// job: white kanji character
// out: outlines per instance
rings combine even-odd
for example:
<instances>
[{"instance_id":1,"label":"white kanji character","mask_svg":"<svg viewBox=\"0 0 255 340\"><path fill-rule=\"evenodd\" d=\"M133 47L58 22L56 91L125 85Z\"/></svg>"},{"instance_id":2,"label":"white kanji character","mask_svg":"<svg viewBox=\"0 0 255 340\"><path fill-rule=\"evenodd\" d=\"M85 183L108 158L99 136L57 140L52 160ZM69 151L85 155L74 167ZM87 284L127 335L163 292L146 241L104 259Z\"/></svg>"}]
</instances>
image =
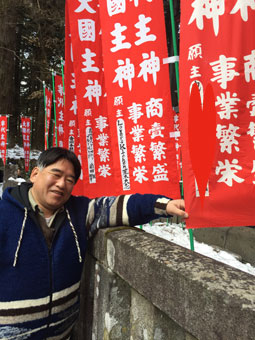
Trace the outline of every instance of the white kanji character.
<instances>
[{"instance_id":1,"label":"white kanji character","mask_svg":"<svg viewBox=\"0 0 255 340\"><path fill-rule=\"evenodd\" d=\"M60 136L64 134L64 129L63 124L59 124L58 129L58 131Z\"/></svg>"},{"instance_id":2,"label":"white kanji character","mask_svg":"<svg viewBox=\"0 0 255 340\"><path fill-rule=\"evenodd\" d=\"M236 131L239 130L239 127L232 124L229 124L229 125L228 129L227 126L218 124L217 126L216 133L216 137L220 140L221 152L225 152L225 151L230 154L232 153L232 145L236 151L239 151L239 146L238 148L239 142L234 138L236 137L240 137L240 134L237 134Z\"/></svg>"},{"instance_id":3,"label":"white kanji character","mask_svg":"<svg viewBox=\"0 0 255 340\"><path fill-rule=\"evenodd\" d=\"M74 120L70 120L68 126L71 127L75 127L76 125L76 121Z\"/></svg>"},{"instance_id":4,"label":"white kanji character","mask_svg":"<svg viewBox=\"0 0 255 340\"><path fill-rule=\"evenodd\" d=\"M224 182L227 185L232 187L233 185L233 181L236 181L237 183L241 183L245 180L236 175L236 173L240 170L242 170L242 168L239 164L238 166L238 161L237 159L233 159L231 164L229 161L230 160L225 160L225 163L221 161L218 161L218 165L215 172L217 176L218 174L219 176L220 172L222 177L218 180L219 184L220 182Z\"/></svg>"},{"instance_id":5,"label":"white kanji character","mask_svg":"<svg viewBox=\"0 0 255 340\"><path fill-rule=\"evenodd\" d=\"M252 50L250 55L244 56L244 60L248 62L245 62L244 64L244 68L245 78L246 82L250 82L250 78L252 78L252 80L255 80L255 50Z\"/></svg>"},{"instance_id":6,"label":"white kanji character","mask_svg":"<svg viewBox=\"0 0 255 340\"><path fill-rule=\"evenodd\" d=\"M63 96L63 85L61 85L59 84L57 88L57 91L62 98Z\"/></svg>"},{"instance_id":7,"label":"white kanji character","mask_svg":"<svg viewBox=\"0 0 255 340\"><path fill-rule=\"evenodd\" d=\"M160 125L162 124L155 122L151 125L151 129L148 131L151 136L151 139L153 139L157 137L164 137L163 133L162 135L162 130L163 130L166 128Z\"/></svg>"},{"instance_id":8,"label":"white kanji character","mask_svg":"<svg viewBox=\"0 0 255 340\"><path fill-rule=\"evenodd\" d=\"M149 178L145 177L145 175L148 171L146 170L145 166L140 167L141 166L135 167L134 168L133 172L134 180L135 181L136 181L140 183L142 183L144 181L148 181L148 179Z\"/></svg>"},{"instance_id":9,"label":"white kanji character","mask_svg":"<svg viewBox=\"0 0 255 340\"><path fill-rule=\"evenodd\" d=\"M161 71L160 70L160 60L159 58L155 56L155 51L151 51L150 54L150 56L148 53L144 53L142 54L144 61L139 64L141 67L141 69L138 75L138 78L142 76L143 76L144 81L147 82L148 80L148 74L152 75L154 85L156 85L157 81L157 72Z\"/></svg>"},{"instance_id":10,"label":"white kanji character","mask_svg":"<svg viewBox=\"0 0 255 340\"><path fill-rule=\"evenodd\" d=\"M143 131L145 131L145 130L142 125L137 125L133 127L132 128L132 129L130 133L130 134L134 136L132 137L134 142L139 142L144 140L144 136Z\"/></svg>"},{"instance_id":11,"label":"white kanji character","mask_svg":"<svg viewBox=\"0 0 255 340\"><path fill-rule=\"evenodd\" d=\"M150 32L150 28L146 27L146 26L152 19L149 17L144 17L146 16L142 14L138 16L139 20L135 25L135 27L139 30L136 34L136 35L139 39L135 41L135 45L139 46L140 45L146 42L153 41L155 41L157 37L153 34L147 34Z\"/></svg>"},{"instance_id":12,"label":"white kanji character","mask_svg":"<svg viewBox=\"0 0 255 340\"><path fill-rule=\"evenodd\" d=\"M188 61L189 60L193 60L199 57L200 58L202 58L202 52L201 43L199 43L194 45L193 45L189 47Z\"/></svg>"},{"instance_id":13,"label":"white kanji character","mask_svg":"<svg viewBox=\"0 0 255 340\"><path fill-rule=\"evenodd\" d=\"M154 175L153 180L153 182L165 181L169 181L168 177L167 176L168 172L169 171L164 168L168 165L165 162L162 166L162 164L158 164L155 166L153 166L153 172L152 174Z\"/></svg>"},{"instance_id":14,"label":"white kanji character","mask_svg":"<svg viewBox=\"0 0 255 340\"><path fill-rule=\"evenodd\" d=\"M103 133L102 133L98 135L97 140L99 141L99 145L101 146L105 146L108 145L108 141L109 137L107 134Z\"/></svg>"},{"instance_id":15,"label":"white kanji character","mask_svg":"<svg viewBox=\"0 0 255 340\"><path fill-rule=\"evenodd\" d=\"M200 68L201 67L193 65L191 68L190 77L190 79L201 77L201 76L200 72L199 74Z\"/></svg>"},{"instance_id":16,"label":"white kanji character","mask_svg":"<svg viewBox=\"0 0 255 340\"><path fill-rule=\"evenodd\" d=\"M84 108L84 116L87 117L92 116L92 110L90 108L86 108L85 110Z\"/></svg>"},{"instance_id":17,"label":"white kanji character","mask_svg":"<svg viewBox=\"0 0 255 340\"><path fill-rule=\"evenodd\" d=\"M76 90L76 88L75 73L71 73L72 78L71 81L70 88L74 90L75 88Z\"/></svg>"},{"instance_id":18,"label":"white kanji character","mask_svg":"<svg viewBox=\"0 0 255 340\"><path fill-rule=\"evenodd\" d=\"M60 112L59 110L59 114L58 121L60 121L64 122L64 112L61 110ZM28 131L30 132L29 128Z\"/></svg>"},{"instance_id":19,"label":"white kanji character","mask_svg":"<svg viewBox=\"0 0 255 340\"><path fill-rule=\"evenodd\" d=\"M163 115L163 106L161 102L164 100L161 98L149 98L151 99L147 102L146 103L146 110L147 118L152 118L150 117L158 116L160 119Z\"/></svg>"},{"instance_id":20,"label":"white kanji character","mask_svg":"<svg viewBox=\"0 0 255 340\"><path fill-rule=\"evenodd\" d=\"M204 15L207 19L212 19L213 21L213 26L215 35L217 36L219 31L219 16L224 14L225 10L225 0L194 0L192 4L192 6L194 9L191 17L188 24L190 24L195 20L196 20L196 24L199 29L203 31L204 25L203 19Z\"/></svg>"},{"instance_id":21,"label":"white kanji character","mask_svg":"<svg viewBox=\"0 0 255 340\"><path fill-rule=\"evenodd\" d=\"M242 19L245 21L249 20L248 19L248 7L250 7L253 11L255 8L255 0L237 0L236 4L235 5L231 11L230 14L234 14L238 12L240 9Z\"/></svg>"},{"instance_id":22,"label":"white kanji character","mask_svg":"<svg viewBox=\"0 0 255 340\"><path fill-rule=\"evenodd\" d=\"M220 119L229 119L231 118L231 114L233 114L234 118L237 118L237 114L234 112L238 112L238 108L237 110L235 107L240 100L241 99L237 98L237 93L233 93L231 97L231 95L229 91L228 90L225 94L221 93L221 96L217 96L216 99L215 106L219 106L220 107L220 111L217 111L217 113L220 117Z\"/></svg>"},{"instance_id":23,"label":"white kanji character","mask_svg":"<svg viewBox=\"0 0 255 340\"><path fill-rule=\"evenodd\" d=\"M96 53L93 53L88 47L87 49L86 47L84 55L83 53L82 56L85 60L82 64L86 67L82 68L82 72L99 72L99 68L92 65L96 64L94 63L96 62L91 59L96 56Z\"/></svg>"},{"instance_id":24,"label":"white kanji character","mask_svg":"<svg viewBox=\"0 0 255 340\"><path fill-rule=\"evenodd\" d=\"M234 76L239 76L239 73L234 70L236 58L227 57L223 55L220 55L219 60L210 63L214 72L215 77L210 79L212 82L217 81L223 89L227 89L227 82L233 80Z\"/></svg>"},{"instance_id":25,"label":"white kanji character","mask_svg":"<svg viewBox=\"0 0 255 340\"><path fill-rule=\"evenodd\" d=\"M250 106L252 110L248 112L250 112L250 116L255 116L255 94L250 95L252 96L252 100L247 102L246 105L247 108L250 108Z\"/></svg>"},{"instance_id":26,"label":"white kanji character","mask_svg":"<svg viewBox=\"0 0 255 340\"><path fill-rule=\"evenodd\" d=\"M125 13L126 9L126 0L107 0L107 7L108 15L111 16L121 13Z\"/></svg>"},{"instance_id":27,"label":"white kanji character","mask_svg":"<svg viewBox=\"0 0 255 340\"><path fill-rule=\"evenodd\" d=\"M134 124L137 124L138 119L142 116L143 116L143 112L141 111L142 107L142 105L141 104L133 103L132 104L132 105L128 107L127 108L129 112L129 117L127 118L133 120Z\"/></svg>"},{"instance_id":28,"label":"white kanji character","mask_svg":"<svg viewBox=\"0 0 255 340\"><path fill-rule=\"evenodd\" d=\"M77 0L80 2L80 6L74 11L77 13L79 13L85 10L90 13L96 13L96 11L91 8L88 3L92 1L93 0Z\"/></svg>"},{"instance_id":29,"label":"white kanji character","mask_svg":"<svg viewBox=\"0 0 255 340\"><path fill-rule=\"evenodd\" d=\"M131 64L129 58L127 58L126 57L125 62L122 60L118 60L118 63L119 67L115 69L116 75L116 76L113 81L113 83L117 81L120 87L123 87L123 80L127 80L129 89L131 92L132 86L132 79L134 78L135 74L134 68L134 64ZM125 63L126 61L126 65Z\"/></svg>"},{"instance_id":30,"label":"white kanji character","mask_svg":"<svg viewBox=\"0 0 255 340\"><path fill-rule=\"evenodd\" d=\"M62 97L58 97L57 104L58 107L64 107L64 101L63 97L61 98Z\"/></svg>"},{"instance_id":31,"label":"white kanji character","mask_svg":"<svg viewBox=\"0 0 255 340\"><path fill-rule=\"evenodd\" d=\"M95 42L95 21L90 19L79 19L78 22L78 28L80 41L90 41Z\"/></svg>"},{"instance_id":32,"label":"white kanji character","mask_svg":"<svg viewBox=\"0 0 255 340\"><path fill-rule=\"evenodd\" d=\"M142 161L146 161L145 155L146 151L145 149L145 145L143 145L139 144L138 146L134 145L132 147L131 153L134 154L135 160L135 162L137 162L141 163Z\"/></svg>"},{"instance_id":33,"label":"white kanji character","mask_svg":"<svg viewBox=\"0 0 255 340\"><path fill-rule=\"evenodd\" d=\"M72 100L72 105L70 109L70 111L73 111L73 114L76 115L77 115L77 108L78 110L77 105L77 100L76 98L73 102Z\"/></svg>"},{"instance_id":34,"label":"white kanji character","mask_svg":"<svg viewBox=\"0 0 255 340\"><path fill-rule=\"evenodd\" d=\"M100 157L100 161L102 162L106 162L109 161L109 153L110 153L108 148L102 148L104 149L99 148L97 153Z\"/></svg>"},{"instance_id":35,"label":"white kanji character","mask_svg":"<svg viewBox=\"0 0 255 340\"><path fill-rule=\"evenodd\" d=\"M98 79L97 81L96 79L94 84L92 80L88 80L88 84L89 84L86 88L86 92L84 96L84 98L88 98L91 103L93 97L96 98L96 102L98 107L99 105L99 97L102 96L102 91L101 86L102 85L98 84Z\"/></svg>"},{"instance_id":36,"label":"white kanji character","mask_svg":"<svg viewBox=\"0 0 255 340\"><path fill-rule=\"evenodd\" d=\"M122 110L120 109L119 108L116 112L116 116L117 118L122 117L123 117Z\"/></svg>"},{"instance_id":37,"label":"white kanji character","mask_svg":"<svg viewBox=\"0 0 255 340\"><path fill-rule=\"evenodd\" d=\"M105 178L108 176L111 176L110 170L111 170L110 166L108 164L106 165L100 165L98 169L99 175Z\"/></svg>"},{"instance_id":38,"label":"white kanji character","mask_svg":"<svg viewBox=\"0 0 255 340\"><path fill-rule=\"evenodd\" d=\"M253 137L254 150L255 148L255 124L254 122L250 122L248 129L247 135L251 135L249 136Z\"/></svg>"},{"instance_id":39,"label":"white kanji character","mask_svg":"<svg viewBox=\"0 0 255 340\"><path fill-rule=\"evenodd\" d=\"M166 150L165 143L160 142L156 142L158 143L151 142L150 147L150 151L154 152L153 153L153 159L156 160L161 160L161 158L165 159L166 158L164 149L165 150Z\"/></svg>"},{"instance_id":40,"label":"white kanji character","mask_svg":"<svg viewBox=\"0 0 255 340\"><path fill-rule=\"evenodd\" d=\"M118 96L114 97L114 106L124 105L123 104L123 96Z\"/></svg>"},{"instance_id":41,"label":"white kanji character","mask_svg":"<svg viewBox=\"0 0 255 340\"><path fill-rule=\"evenodd\" d=\"M111 33L112 36L116 38L112 40L112 44L115 45L115 46L110 49L112 53L120 50L123 49L129 49L131 48L131 44L128 42L123 42L126 38L126 36L122 34L127 28L127 26L123 26L119 23L115 23L114 28L114 29Z\"/></svg>"},{"instance_id":42,"label":"white kanji character","mask_svg":"<svg viewBox=\"0 0 255 340\"><path fill-rule=\"evenodd\" d=\"M99 117L95 119L96 123L96 128L97 128L101 131L99 132L103 132L104 129L108 126L107 121L107 117L104 117L100 115Z\"/></svg>"}]
</instances>

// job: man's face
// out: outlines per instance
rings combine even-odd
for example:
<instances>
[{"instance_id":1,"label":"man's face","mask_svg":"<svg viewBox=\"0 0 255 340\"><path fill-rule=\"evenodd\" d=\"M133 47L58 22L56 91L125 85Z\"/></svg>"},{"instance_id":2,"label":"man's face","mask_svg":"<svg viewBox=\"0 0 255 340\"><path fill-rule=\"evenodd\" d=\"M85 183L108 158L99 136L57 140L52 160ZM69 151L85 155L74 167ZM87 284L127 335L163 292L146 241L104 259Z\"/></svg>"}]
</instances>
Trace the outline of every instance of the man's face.
<instances>
[{"instance_id":1,"label":"man's face","mask_svg":"<svg viewBox=\"0 0 255 340\"><path fill-rule=\"evenodd\" d=\"M75 177L74 168L71 162L65 159L61 159L55 163L41 170L37 166L33 169L31 174L30 179L33 184L32 190L32 194L34 198L45 215L45 217L49 217L69 199L75 183Z\"/></svg>"}]
</instances>

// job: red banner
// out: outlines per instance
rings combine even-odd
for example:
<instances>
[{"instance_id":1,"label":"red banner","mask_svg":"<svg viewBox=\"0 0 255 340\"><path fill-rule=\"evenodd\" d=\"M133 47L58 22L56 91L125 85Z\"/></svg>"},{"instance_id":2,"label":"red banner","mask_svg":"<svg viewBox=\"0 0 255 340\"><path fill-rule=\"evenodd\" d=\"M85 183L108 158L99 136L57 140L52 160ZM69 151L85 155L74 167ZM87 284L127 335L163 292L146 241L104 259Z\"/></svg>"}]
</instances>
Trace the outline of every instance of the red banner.
<instances>
[{"instance_id":1,"label":"red banner","mask_svg":"<svg viewBox=\"0 0 255 340\"><path fill-rule=\"evenodd\" d=\"M8 124L8 116L0 116L0 155L5 166L6 162L7 144L7 140Z\"/></svg>"},{"instance_id":2,"label":"red banner","mask_svg":"<svg viewBox=\"0 0 255 340\"><path fill-rule=\"evenodd\" d=\"M31 118L29 117L21 117L21 124L23 140L24 155L25 163L25 171L27 172L29 171L30 157L30 145L31 127Z\"/></svg>"},{"instance_id":3,"label":"red banner","mask_svg":"<svg viewBox=\"0 0 255 340\"><path fill-rule=\"evenodd\" d=\"M52 100L52 92L49 90L48 90L46 86L44 87L45 93L45 99L44 97L45 103L45 151L48 147L49 143L49 129L51 116Z\"/></svg>"},{"instance_id":4,"label":"red banner","mask_svg":"<svg viewBox=\"0 0 255 340\"><path fill-rule=\"evenodd\" d=\"M169 65L162 62L168 55L166 40L165 23L163 7L163 2L149 1L136 1L100 1L100 14L102 29L102 38L105 76L109 119L113 144L114 166L116 170L116 177L121 179L122 193L154 193L163 194L177 198L180 194L179 184L176 163L176 153L174 141L169 134L174 131L169 74Z\"/></svg>"},{"instance_id":5,"label":"red banner","mask_svg":"<svg viewBox=\"0 0 255 340\"><path fill-rule=\"evenodd\" d=\"M64 98L63 85L63 81L62 76L56 75L55 76L55 98L56 118L56 123L57 129L56 127L57 135L57 142L55 139L55 144L59 146L59 147L63 147L64 145ZM54 133L55 137L56 139L56 135Z\"/></svg>"},{"instance_id":6,"label":"red banner","mask_svg":"<svg viewBox=\"0 0 255 340\"><path fill-rule=\"evenodd\" d=\"M255 15L255 9L254 2L236 0L232 1L208 1L197 0L188 2L182 2L181 14L180 59L180 103L184 190L186 207L190 217L187 221L187 227L209 227L242 226L254 225L255 219L253 203L255 199L255 83L255 35L251 33L254 29Z\"/></svg>"},{"instance_id":7,"label":"red banner","mask_svg":"<svg viewBox=\"0 0 255 340\"><path fill-rule=\"evenodd\" d=\"M98 0L88 2L86 1L73 0L65 2L68 9L73 56L73 64L75 73L78 119L80 134L84 183L84 188L86 195L92 197L104 195L111 195L119 193L119 186L112 183L116 179L113 177L112 154L110 143L109 125L106 107L106 100L104 88L104 83L101 44L99 12Z\"/></svg>"},{"instance_id":8,"label":"red banner","mask_svg":"<svg viewBox=\"0 0 255 340\"><path fill-rule=\"evenodd\" d=\"M66 22L65 27L65 78L65 93L66 91L65 100L65 109L64 114L65 118L64 131L64 146L75 153L79 159L82 166L81 148L80 143L79 126L78 121L77 106L76 85L75 80L75 76L73 64L73 57L71 41L71 37L69 19L68 7L66 5L65 12L65 18ZM79 179L74 188L73 193L75 195L85 195L84 187L83 182L83 166L82 171Z\"/></svg>"}]
</instances>

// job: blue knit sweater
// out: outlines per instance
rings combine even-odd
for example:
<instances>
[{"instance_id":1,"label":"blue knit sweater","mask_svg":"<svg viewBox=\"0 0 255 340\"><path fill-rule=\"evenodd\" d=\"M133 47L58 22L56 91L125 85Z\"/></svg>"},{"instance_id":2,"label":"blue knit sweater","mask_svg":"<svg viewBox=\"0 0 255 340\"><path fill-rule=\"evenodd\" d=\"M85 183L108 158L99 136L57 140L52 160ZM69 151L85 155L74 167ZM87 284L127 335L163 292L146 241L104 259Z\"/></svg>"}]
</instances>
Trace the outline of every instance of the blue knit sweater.
<instances>
[{"instance_id":1,"label":"blue knit sweater","mask_svg":"<svg viewBox=\"0 0 255 340\"><path fill-rule=\"evenodd\" d=\"M112 197L107 197L91 200L85 197L71 197L65 205L64 215L54 237L51 247L48 247L42 230L36 222L30 204L23 204L15 198L11 192L12 188L8 188L4 192L0 205L0 339L13 339L17 340L30 339L68 339L79 311L79 289L82 269L88 239L98 228L121 225L133 225L145 223L156 218L160 215L165 215L165 205L167 200L154 195L136 195Z\"/></svg>"}]
</instances>

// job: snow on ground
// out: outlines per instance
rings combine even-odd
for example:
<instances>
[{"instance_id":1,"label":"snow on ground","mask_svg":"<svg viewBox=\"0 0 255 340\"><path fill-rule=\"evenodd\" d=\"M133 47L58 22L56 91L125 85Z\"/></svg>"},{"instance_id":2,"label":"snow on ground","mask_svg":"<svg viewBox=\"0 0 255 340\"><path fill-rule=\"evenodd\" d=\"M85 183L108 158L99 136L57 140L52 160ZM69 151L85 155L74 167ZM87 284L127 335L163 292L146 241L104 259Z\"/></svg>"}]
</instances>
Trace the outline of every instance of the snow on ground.
<instances>
[{"instance_id":1,"label":"snow on ground","mask_svg":"<svg viewBox=\"0 0 255 340\"><path fill-rule=\"evenodd\" d=\"M24 158L24 151L23 147L19 147L18 145L15 145L15 147L11 149L7 149L7 158L13 159L17 159ZM31 150L30 153L30 159L37 159L40 153L40 151L36 150Z\"/></svg>"},{"instance_id":2,"label":"snow on ground","mask_svg":"<svg viewBox=\"0 0 255 340\"><path fill-rule=\"evenodd\" d=\"M154 225L146 224L143 226L143 230L147 232L170 241L185 248L190 249L190 238L188 230L183 227L182 224L155 223ZM238 260L238 256L228 252L211 246L204 243L197 242L194 237L194 251L203 255L209 257L213 259L250 274L255 276L255 267L251 266L249 263L245 264ZM141 226L136 226L139 228Z\"/></svg>"},{"instance_id":3,"label":"snow on ground","mask_svg":"<svg viewBox=\"0 0 255 340\"><path fill-rule=\"evenodd\" d=\"M188 230L183 227L182 224L175 224L161 223L162 222L151 225L146 223L143 227L143 230L147 232L170 241L183 247L190 249L190 238ZM238 260L237 256L226 251L220 250L214 247L210 246L206 244L197 242L194 237L194 251L218 261L224 263L228 265L255 276L255 268L249 264L245 264ZM8 158L17 159L24 158L24 153L23 148L16 145L13 149L8 149ZM30 152L30 159L37 159L40 152L35 150ZM0 198L2 195L2 183L0 183ZM15 180L18 182L25 181L21 177ZM139 228L141 226L136 226Z\"/></svg>"}]
</instances>

